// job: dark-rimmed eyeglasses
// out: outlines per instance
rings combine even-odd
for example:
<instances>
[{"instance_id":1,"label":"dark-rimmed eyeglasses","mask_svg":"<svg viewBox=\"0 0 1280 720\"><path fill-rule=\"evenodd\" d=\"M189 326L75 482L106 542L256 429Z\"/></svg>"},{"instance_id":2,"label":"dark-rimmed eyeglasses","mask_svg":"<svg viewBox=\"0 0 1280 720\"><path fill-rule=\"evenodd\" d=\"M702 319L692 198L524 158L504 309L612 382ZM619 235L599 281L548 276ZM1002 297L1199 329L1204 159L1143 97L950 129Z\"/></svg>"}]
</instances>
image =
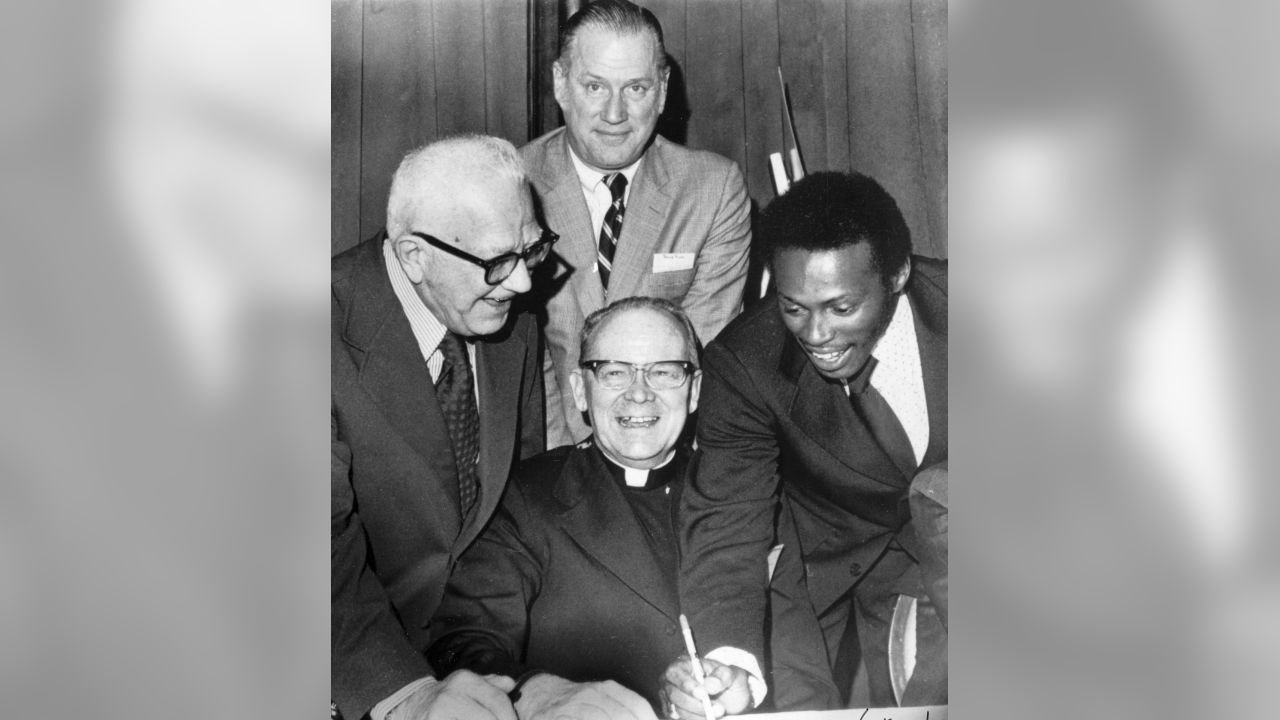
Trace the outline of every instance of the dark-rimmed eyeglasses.
<instances>
[{"instance_id":1,"label":"dark-rimmed eyeglasses","mask_svg":"<svg viewBox=\"0 0 1280 720\"><path fill-rule=\"evenodd\" d=\"M644 364L637 364L620 361L606 360L587 360L580 363L581 367L590 370L601 385L609 390L619 390L629 388L635 380L637 372L641 374L650 388L657 390L668 390L681 387L698 368L694 363L685 361L662 361Z\"/></svg>"},{"instance_id":2,"label":"dark-rimmed eyeglasses","mask_svg":"<svg viewBox=\"0 0 1280 720\"><path fill-rule=\"evenodd\" d=\"M486 260L470 254L433 236L424 233L413 231L409 233L423 240L430 245L485 269L485 280L487 284L496 286L506 280L515 270L518 262L523 261L527 268L533 268L546 259L552 246L559 238L558 234L545 228L539 240L521 252L508 252Z\"/></svg>"}]
</instances>

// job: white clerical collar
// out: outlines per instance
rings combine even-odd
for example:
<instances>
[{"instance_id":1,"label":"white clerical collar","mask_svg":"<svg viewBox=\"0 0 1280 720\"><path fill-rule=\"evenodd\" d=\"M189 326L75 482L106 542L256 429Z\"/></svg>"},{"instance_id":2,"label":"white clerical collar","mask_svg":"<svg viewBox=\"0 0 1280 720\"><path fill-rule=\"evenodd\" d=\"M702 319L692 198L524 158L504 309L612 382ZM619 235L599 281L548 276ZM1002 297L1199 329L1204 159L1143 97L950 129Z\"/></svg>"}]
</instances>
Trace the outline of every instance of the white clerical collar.
<instances>
[{"instance_id":1,"label":"white clerical collar","mask_svg":"<svg viewBox=\"0 0 1280 720\"><path fill-rule=\"evenodd\" d=\"M668 458L658 465L650 469L638 469L629 467L624 465L620 465L624 472L624 482L629 487L641 488L647 485L649 475L651 471L664 467L674 459L676 453L673 449Z\"/></svg>"}]
</instances>

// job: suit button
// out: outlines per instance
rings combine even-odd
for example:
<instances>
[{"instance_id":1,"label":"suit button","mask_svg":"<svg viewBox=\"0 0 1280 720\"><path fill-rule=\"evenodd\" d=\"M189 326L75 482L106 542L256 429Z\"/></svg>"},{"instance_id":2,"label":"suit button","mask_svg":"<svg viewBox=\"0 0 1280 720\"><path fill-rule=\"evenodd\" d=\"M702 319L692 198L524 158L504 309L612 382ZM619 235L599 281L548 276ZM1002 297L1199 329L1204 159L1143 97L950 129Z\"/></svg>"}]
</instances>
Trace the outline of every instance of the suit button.
<instances>
[{"instance_id":1,"label":"suit button","mask_svg":"<svg viewBox=\"0 0 1280 720\"><path fill-rule=\"evenodd\" d=\"M851 575L856 576L861 575L863 571L862 567L859 563L855 562L850 565L849 570Z\"/></svg>"},{"instance_id":2,"label":"suit button","mask_svg":"<svg viewBox=\"0 0 1280 720\"><path fill-rule=\"evenodd\" d=\"M668 636L673 636L677 633L676 632L675 628L671 626L668 626L665 631Z\"/></svg>"}]
</instances>

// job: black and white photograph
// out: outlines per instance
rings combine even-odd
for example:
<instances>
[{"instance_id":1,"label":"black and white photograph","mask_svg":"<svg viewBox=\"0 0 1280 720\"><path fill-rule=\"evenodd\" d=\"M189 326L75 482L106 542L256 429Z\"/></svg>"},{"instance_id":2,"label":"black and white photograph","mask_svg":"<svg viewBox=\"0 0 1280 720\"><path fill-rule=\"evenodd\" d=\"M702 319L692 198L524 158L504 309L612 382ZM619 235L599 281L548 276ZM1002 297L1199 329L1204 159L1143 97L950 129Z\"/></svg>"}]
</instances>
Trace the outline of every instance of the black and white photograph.
<instances>
[{"instance_id":1,"label":"black and white photograph","mask_svg":"<svg viewBox=\"0 0 1280 720\"><path fill-rule=\"evenodd\" d=\"M333 22L332 687L335 718L698 718L809 711L793 717L947 717L947 10L945 2L493 1L335 2Z\"/></svg>"}]
</instances>

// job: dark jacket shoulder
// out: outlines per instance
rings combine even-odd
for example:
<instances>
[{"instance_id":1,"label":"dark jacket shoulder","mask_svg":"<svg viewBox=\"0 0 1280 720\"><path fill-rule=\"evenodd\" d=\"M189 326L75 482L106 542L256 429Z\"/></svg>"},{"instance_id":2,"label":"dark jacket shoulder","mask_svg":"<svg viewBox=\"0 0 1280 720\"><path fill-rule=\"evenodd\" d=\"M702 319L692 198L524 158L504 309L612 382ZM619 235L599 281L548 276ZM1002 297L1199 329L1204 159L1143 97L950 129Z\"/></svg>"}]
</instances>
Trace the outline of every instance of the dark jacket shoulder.
<instances>
[{"instance_id":1,"label":"dark jacket shoulder","mask_svg":"<svg viewBox=\"0 0 1280 720\"><path fill-rule=\"evenodd\" d=\"M570 445L564 445L541 453L520 462L513 471L512 482L518 484L522 487L535 488L541 485L552 483L558 478L570 456L577 448Z\"/></svg>"},{"instance_id":2,"label":"dark jacket shoulder","mask_svg":"<svg viewBox=\"0 0 1280 720\"><path fill-rule=\"evenodd\" d=\"M912 255L912 272L916 282L925 284L945 297L948 292L948 261L944 259L937 259L916 255Z\"/></svg>"}]
</instances>

